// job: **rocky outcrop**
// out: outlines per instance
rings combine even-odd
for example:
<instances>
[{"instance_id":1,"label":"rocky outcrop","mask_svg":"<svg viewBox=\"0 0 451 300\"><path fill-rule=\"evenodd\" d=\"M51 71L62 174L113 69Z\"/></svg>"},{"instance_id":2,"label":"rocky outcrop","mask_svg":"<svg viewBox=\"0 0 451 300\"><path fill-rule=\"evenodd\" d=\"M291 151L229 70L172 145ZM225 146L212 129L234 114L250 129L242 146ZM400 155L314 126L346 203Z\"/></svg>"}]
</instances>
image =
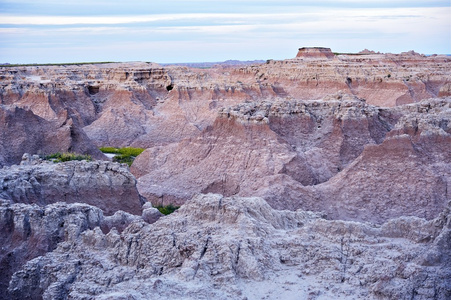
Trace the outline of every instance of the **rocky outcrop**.
<instances>
[{"instance_id":1,"label":"rocky outcrop","mask_svg":"<svg viewBox=\"0 0 451 300\"><path fill-rule=\"evenodd\" d=\"M132 223L145 221L151 223L155 222L162 215L147 203L143 213L143 217L120 211L111 216L104 216L103 211L99 208L79 203L72 204L58 203L44 206L21 204L13 204L8 201L0 200L0 224L2 229L0 233L0 274L0 299L10 299L14 293L6 293L12 274L21 269L26 262L55 250L61 242L71 243L80 242L82 232L98 228L107 233L111 230L115 232L121 232ZM24 299L42 299L42 287L30 285L26 289L21 291Z\"/></svg>"},{"instance_id":2,"label":"rocky outcrop","mask_svg":"<svg viewBox=\"0 0 451 300\"><path fill-rule=\"evenodd\" d=\"M43 206L60 201L68 203L85 203L93 205L103 210L106 215L111 215L120 210L137 215L141 215L142 207L144 200L139 194L136 188L136 181L134 177L129 171L127 165L105 161L72 161L61 163L55 163L41 160L38 156L32 156L25 154L21 165L15 165L0 169L0 198L6 199L16 203L33 203Z\"/></svg>"},{"instance_id":3,"label":"rocky outcrop","mask_svg":"<svg viewBox=\"0 0 451 300\"><path fill-rule=\"evenodd\" d=\"M10 295L6 293L12 274L18 270L28 261L34 258L45 254L54 250L61 241L68 240L76 240L83 231L100 226L102 217L102 212L100 209L86 205L78 204L73 204L69 206L65 204L55 204L44 207L40 207L36 205L12 204L6 201L0 201L0 223L2 229L0 233L0 242L2 246L0 253L0 272L2 275L0 278L0 299L11 299ZM41 290L39 286L29 288L34 288L37 294L31 292L27 294L23 294L23 298L33 299L42 299L39 294Z\"/></svg>"},{"instance_id":4,"label":"rocky outcrop","mask_svg":"<svg viewBox=\"0 0 451 300\"><path fill-rule=\"evenodd\" d=\"M364 145L381 143L393 124L392 117L386 112L359 101L279 101L275 102L247 103L221 110L219 116L212 127L204 131L199 137L164 147L156 147L148 149L136 159L131 170L139 178L138 185L141 193L153 203L180 204L199 192L214 192L226 195L235 195L250 196L262 187L264 177L288 175L302 186L314 185L326 181L343 169L363 151Z\"/></svg>"},{"instance_id":5,"label":"rocky outcrop","mask_svg":"<svg viewBox=\"0 0 451 300\"><path fill-rule=\"evenodd\" d=\"M292 101L249 103L222 110L214 125L196 139L188 139L176 144L148 149L135 160L131 170L138 177L138 190L154 204L181 204L198 192L245 196L258 195L265 198L274 208L295 210L299 208L326 212L329 218L361 221L382 222L405 215L423 217L429 219L436 217L450 199L451 157L446 145L450 145L451 99L426 100L418 104L392 109L380 109L358 100L348 101Z\"/></svg>"},{"instance_id":6,"label":"rocky outcrop","mask_svg":"<svg viewBox=\"0 0 451 300\"><path fill-rule=\"evenodd\" d=\"M448 299L451 295L450 274L450 247L451 227L449 206L434 220L411 217L396 218L377 226L368 223L329 221L314 213L302 211L274 211L262 198L240 198L209 194L196 196L176 212L150 225L139 221L131 223L122 233L112 230L106 233L97 228L86 228L82 233L71 234L53 251L30 261L13 274L8 290L11 299L30 297L50 299L64 298L79 299L94 298L101 299L146 299L150 298L219 299L303 298L308 299L332 298L399 299Z\"/></svg>"},{"instance_id":7,"label":"rocky outcrop","mask_svg":"<svg viewBox=\"0 0 451 300\"><path fill-rule=\"evenodd\" d=\"M302 47L304 48L300 48L296 56L296 58L300 58L307 59L311 58L316 59L324 58L328 59L332 59L336 56L332 52L330 48L318 47Z\"/></svg>"},{"instance_id":8,"label":"rocky outcrop","mask_svg":"<svg viewBox=\"0 0 451 300\"><path fill-rule=\"evenodd\" d=\"M326 184L318 186L315 192L322 193L330 208L329 212L331 217L345 219L369 220L375 222L388 219L402 215L413 215L429 219L435 218L451 198L450 190L451 186L451 153L448 148L451 143L451 99L425 101L417 105L410 105L402 108L403 114L392 131L388 133L383 143L376 145L367 145L359 157L342 172L333 178Z\"/></svg>"},{"instance_id":9,"label":"rocky outcrop","mask_svg":"<svg viewBox=\"0 0 451 300\"><path fill-rule=\"evenodd\" d=\"M40 117L29 110L13 106L0 105L0 167L15 164L19 164L24 153L31 153L50 154L58 152L75 152L88 154L95 158L102 159L107 159L94 145L74 119L65 111L61 112L56 118L49 121Z\"/></svg>"}]
</instances>

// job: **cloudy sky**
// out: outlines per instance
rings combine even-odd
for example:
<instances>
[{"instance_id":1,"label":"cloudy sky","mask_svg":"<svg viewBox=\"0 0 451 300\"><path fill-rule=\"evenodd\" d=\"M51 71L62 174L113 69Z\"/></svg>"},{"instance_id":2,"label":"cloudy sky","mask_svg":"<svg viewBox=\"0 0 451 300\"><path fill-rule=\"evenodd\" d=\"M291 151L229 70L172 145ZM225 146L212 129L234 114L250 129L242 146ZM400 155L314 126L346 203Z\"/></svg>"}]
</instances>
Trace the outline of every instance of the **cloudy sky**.
<instances>
[{"instance_id":1,"label":"cloudy sky","mask_svg":"<svg viewBox=\"0 0 451 300\"><path fill-rule=\"evenodd\" d=\"M221 61L232 59L246 60L263 59L282 59L295 57L298 48L306 46L320 46L329 47L336 52L357 52L365 48L376 51L396 53L411 50L427 54L451 54L451 0L445 0L369 0L365 1L347 0L318 0L314 1L294 0L231 0L223 1L201 0L192 1L182 0L151 1L142 0L0 0L0 63L32 63L106 61L150 61L159 63Z\"/></svg>"}]
</instances>

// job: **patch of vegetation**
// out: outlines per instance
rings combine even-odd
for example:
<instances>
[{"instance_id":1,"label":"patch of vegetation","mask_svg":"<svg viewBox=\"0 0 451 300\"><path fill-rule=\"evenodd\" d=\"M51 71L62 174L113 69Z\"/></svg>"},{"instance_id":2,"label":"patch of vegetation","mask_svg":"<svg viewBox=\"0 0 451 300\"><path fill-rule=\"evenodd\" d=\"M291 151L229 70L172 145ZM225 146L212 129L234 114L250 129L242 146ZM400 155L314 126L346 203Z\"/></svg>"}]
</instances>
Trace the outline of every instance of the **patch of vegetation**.
<instances>
[{"instance_id":1,"label":"patch of vegetation","mask_svg":"<svg viewBox=\"0 0 451 300\"><path fill-rule=\"evenodd\" d=\"M125 163L131 166L135 158L145 150L146 149L140 148L126 147L122 148L108 147L102 147L98 149L104 153L108 153L115 154L117 155L113 157L113 162Z\"/></svg>"},{"instance_id":2,"label":"patch of vegetation","mask_svg":"<svg viewBox=\"0 0 451 300\"><path fill-rule=\"evenodd\" d=\"M162 214L167 215L171 214L179 208L178 206L174 206L171 204L170 204L166 206L158 205L160 206L155 206Z\"/></svg>"},{"instance_id":3,"label":"patch of vegetation","mask_svg":"<svg viewBox=\"0 0 451 300\"><path fill-rule=\"evenodd\" d=\"M76 160L79 161L85 160L88 161L92 161L92 157L89 155L85 155L74 153L60 153L58 152L44 157L45 160L49 160L55 162L63 162Z\"/></svg>"},{"instance_id":4,"label":"patch of vegetation","mask_svg":"<svg viewBox=\"0 0 451 300\"><path fill-rule=\"evenodd\" d=\"M133 162L135 157L120 155L118 155L112 158L113 162L126 163L130 168Z\"/></svg>"}]
</instances>

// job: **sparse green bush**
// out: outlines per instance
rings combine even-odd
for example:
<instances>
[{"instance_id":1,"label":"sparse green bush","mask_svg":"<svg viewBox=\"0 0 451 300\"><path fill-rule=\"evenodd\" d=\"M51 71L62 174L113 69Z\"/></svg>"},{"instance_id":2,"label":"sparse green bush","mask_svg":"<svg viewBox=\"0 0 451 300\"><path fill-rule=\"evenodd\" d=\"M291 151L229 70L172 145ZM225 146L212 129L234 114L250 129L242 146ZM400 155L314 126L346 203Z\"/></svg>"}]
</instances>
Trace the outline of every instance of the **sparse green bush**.
<instances>
[{"instance_id":1,"label":"sparse green bush","mask_svg":"<svg viewBox=\"0 0 451 300\"><path fill-rule=\"evenodd\" d=\"M167 215L168 215L172 213L179 208L178 206L174 206L171 204L170 204L166 206L158 205L160 206L155 206L162 214Z\"/></svg>"},{"instance_id":2,"label":"sparse green bush","mask_svg":"<svg viewBox=\"0 0 451 300\"><path fill-rule=\"evenodd\" d=\"M112 158L114 162L124 163L129 164L127 165L131 166L133 162L135 157L123 155L118 155Z\"/></svg>"},{"instance_id":3,"label":"sparse green bush","mask_svg":"<svg viewBox=\"0 0 451 300\"><path fill-rule=\"evenodd\" d=\"M98 149L104 153L108 153L117 154L113 159L113 161L123 163L127 163L130 167L133 162L135 158L145 150L146 149L140 148L126 147L122 148L108 147L102 147Z\"/></svg>"},{"instance_id":4,"label":"sparse green bush","mask_svg":"<svg viewBox=\"0 0 451 300\"><path fill-rule=\"evenodd\" d=\"M100 147L99 150L104 153L118 153L119 149L114 147Z\"/></svg>"},{"instance_id":5,"label":"sparse green bush","mask_svg":"<svg viewBox=\"0 0 451 300\"><path fill-rule=\"evenodd\" d=\"M89 155L85 155L74 153L61 153L57 153L51 154L44 157L45 160L50 160L54 162L63 162L76 160L79 161L84 160L88 161L92 161L92 157Z\"/></svg>"}]
</instances>

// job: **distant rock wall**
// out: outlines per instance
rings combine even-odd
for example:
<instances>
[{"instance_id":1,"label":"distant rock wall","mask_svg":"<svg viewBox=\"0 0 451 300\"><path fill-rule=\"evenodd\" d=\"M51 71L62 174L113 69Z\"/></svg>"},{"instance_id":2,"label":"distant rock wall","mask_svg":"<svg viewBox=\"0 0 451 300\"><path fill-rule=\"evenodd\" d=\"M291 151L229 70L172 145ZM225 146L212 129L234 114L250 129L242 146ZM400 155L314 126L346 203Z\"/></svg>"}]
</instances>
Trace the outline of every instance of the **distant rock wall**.
<instances>
[{"instance_id":1,"label":"distant rock wall","mask_svg":"<svg viewBox=\"0 0 451 300\"><path fill-rule=\"evenodd\" d=\"M300 48L296 56L298 58L307 58L321 59L319 58L333 59L335 56L332 52L330 48L318 47L302 47L304 48Z\"/></svg>"},{"instance_id":2,"label":"distant rock wall","mask_svg":"<svg viewBox=\"0 0 451 300\"><path fill-rule=\"evenodd\" d=\"M334 55L333 59L315 58L304 59L298 58L279 61L270 60L266 63L247 66L217 66L201 69L173 66L162 67L156 64L140 63L64 66L0 67L0 103L12 110L16 107L22 108L51 123L65 111L76 128L81 128L96 146L137 146L146 148L180 141L185 138L195 137L214 122L217 110L248 101L274 101L278 99L318 100L341 93L354 95L373 105L387 107L417 102L426 98L449 95L451 57L440 56L428 56L401 54ZM330 50L305 48L302 53L313 53L330 58Z\"/></svg>"}]
</instances>

